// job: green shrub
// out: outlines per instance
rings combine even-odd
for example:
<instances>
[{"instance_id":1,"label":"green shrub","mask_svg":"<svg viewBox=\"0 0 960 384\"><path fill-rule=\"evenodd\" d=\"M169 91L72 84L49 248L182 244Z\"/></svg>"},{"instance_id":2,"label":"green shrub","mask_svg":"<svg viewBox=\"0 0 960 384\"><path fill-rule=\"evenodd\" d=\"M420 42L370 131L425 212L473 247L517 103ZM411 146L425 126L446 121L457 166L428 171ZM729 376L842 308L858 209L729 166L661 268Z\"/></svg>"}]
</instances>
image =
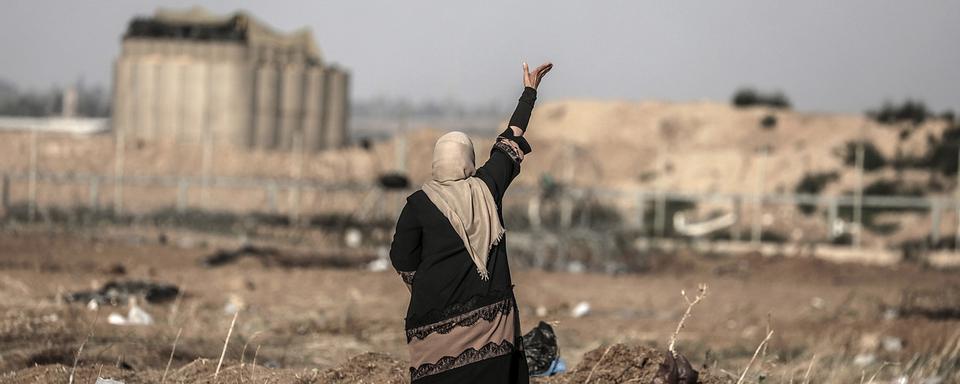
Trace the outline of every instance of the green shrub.
<instances>
[{"instance_id":1,"label":"green shrub","mask_svg":"<svg viewBox=\"0 0 960 384\"><path fill-rule=\"evenodd\" d=\"M788 109L792 106L785 95L779 91L770 93L764 93L748 87L744 87L736 91L732 99L732 104L737 107L766 106L776 108Z\"/></svg>"},{"instance_id":2,"label":"green shrub","mask_svg":"<svg viewBox=\"0 0 960 384\"><path fill-rule=\"evenodd\" d=\"M863 141L864 155L863 162L864 170L869 171L874 171L882 168L887 165L887 161L881 153L871 141ZM850 141L846 143L841 155L846 166L856 167L856 153L859 141Z\"/></svg>"},{"instance_id":3,"label":"green shrub","mask_svg":"<svg viewBox=\"0 0 960 384\"><path fill-rule=\"evenodd\" d=\"M798 194L819 194L826 186L828 184L839 179L839 173L835 172L806 173L798 183L795 188L795 192ZM803 213L808 215L812 213L816 210L816 206L811 204L800 203L797 208Z\"/></svg>"},{"instance_id":4,"label":"green shrub","mask_svg":"<svg viewBox=\"0 0 960 384\"><path fill-rule=\"evenodd\" d=\"M899 105L889 102L885 102L879 109L869 110L866 112L867 116L880 123L887 124L892 124L902 122L907 122L915 124L921 124L932 115L930 111L922 101L908 99Z\"/></svg>"}]
</instances>

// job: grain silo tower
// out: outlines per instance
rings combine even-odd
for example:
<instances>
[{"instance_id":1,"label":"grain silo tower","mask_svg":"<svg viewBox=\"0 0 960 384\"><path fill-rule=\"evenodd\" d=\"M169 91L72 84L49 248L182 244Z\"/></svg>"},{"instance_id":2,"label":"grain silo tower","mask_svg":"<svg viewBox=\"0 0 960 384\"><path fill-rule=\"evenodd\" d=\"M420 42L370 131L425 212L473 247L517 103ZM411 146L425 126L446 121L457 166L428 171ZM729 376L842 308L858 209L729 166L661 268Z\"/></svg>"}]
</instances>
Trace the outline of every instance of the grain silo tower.
<instances>
[{"instance_id":1,"label":"grain silo tower","mask_svg":"<svg viewBox=\"0 0 960 384\"><path fill-rule=\"evenodd\" d=\"M183 11L158 9L152 17L138 17L131 21L123 37L121 53L114 66L113 129L127 137L147 140L166 139L182 142L199 142L209 138L215 143L247 148L289 150L300 142L308 152L339 147L348 142L349 76L346 71L325 62L310 32L306 29L287 34L277 32L244 12L226 16L213 15L199 7Z\"/></svg>"}]
</instances>

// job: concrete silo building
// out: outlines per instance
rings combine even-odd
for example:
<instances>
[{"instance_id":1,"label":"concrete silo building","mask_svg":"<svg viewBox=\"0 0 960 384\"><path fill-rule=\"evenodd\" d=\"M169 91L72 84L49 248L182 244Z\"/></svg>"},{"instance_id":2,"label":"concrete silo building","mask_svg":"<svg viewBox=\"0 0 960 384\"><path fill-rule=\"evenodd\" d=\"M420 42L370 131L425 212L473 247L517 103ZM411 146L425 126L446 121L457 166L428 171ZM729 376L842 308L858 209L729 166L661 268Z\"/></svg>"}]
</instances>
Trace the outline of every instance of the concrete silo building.
<instances>
[{"instance_id":1,"label":"concrete silo building","mask_svg":"<svg viewBox=\"0 0 960 384\"><path fill-rule=\"evenodd\" d=\"M288 34L278 33L242 11L226 17L213 15L198 7L184 11L159 10L151 17L133 19L123 37L121 54L115 63L112 124L115 132L121 132L128 138L173 140L194 143L209 139L216 143L246 148L289 150L300 142L308 152L343 146L348 141L349 75L345 70L325 62L310 32L302 30Z\"/></svg>"}]
</instances>

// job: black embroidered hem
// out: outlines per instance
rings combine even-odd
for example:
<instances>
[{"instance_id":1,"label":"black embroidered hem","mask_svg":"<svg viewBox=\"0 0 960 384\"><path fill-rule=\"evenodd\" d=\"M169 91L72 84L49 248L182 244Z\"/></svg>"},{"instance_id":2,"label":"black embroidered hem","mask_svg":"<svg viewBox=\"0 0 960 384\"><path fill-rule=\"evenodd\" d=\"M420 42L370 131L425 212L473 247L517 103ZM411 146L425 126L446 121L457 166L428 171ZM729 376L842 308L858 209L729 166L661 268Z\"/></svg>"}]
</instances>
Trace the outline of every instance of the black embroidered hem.
<instances>
[{"instance_id":1,"label":"black embroidered hem","mask_svg":"<svg viewBox=\"0 0 960 384\"><path fill-rule=\"evenodd\" d=\"M508 155L513 162L518 165L522 162L523 158L522 152L518 151L517 144L506 138L500 137L494 145L493 148L499 150Z\"/></svg>"},{"instance_id":2,"label":"black embroidered hem","mask_svg":"<svg viewBox=\"0 0 960 384\"><path fill-rule=\"evenodd\" d=\"M408 271L410 272L402 271L398 271L398 273L403 281L405 283L409 285L413 285L414 274L415 276L416 271Z\"/></svg>"},{"instance_id":3,"label":"black embroidered hem","mask_svg":"<svg viewBox=\"0 0 960 384\"><path fill-rule=\"evenodd\" d=\"M511 297L499 302L486 306L477 309L440 322L406 330L407 343L411 342L414 338L423 339L434 333L446 334L453 330L456 326L467 327L474 325L481 319L488 321L493 321L497 316L510 314L514 307L514 301Z\"/></svg>"},{"instance_id":4,"label":"black embroidered hem","mask_svg":"<svg viewBox=\"0 0 960 384\"><path fill-rule=\"evenodd\" d=\"M410 316L405 319L405 329L412 329L428 325L442 321L500 301L513 298L512 286L505 290L499 291L494 291L486 294L474 295L465 301L453 304L443 308L436 308L422 314L415 314Z\"/></svg>"},{"instance_id":5,"label":"black embroidered hem","mask_svg":"<svg viewBox=\"0 0 960 384\"><path fill-rule=\"evenodd\" d=\"M436 374L480 361L505 355L514 352L515 348L512 342L505 340L502 343L490 342L478 350L471 348L464 351L455 357L448 356L441 358L436 364L423 364L416 368L410 367L411 380L417 380L430 375Z\"/></svg>"}]
</instances>

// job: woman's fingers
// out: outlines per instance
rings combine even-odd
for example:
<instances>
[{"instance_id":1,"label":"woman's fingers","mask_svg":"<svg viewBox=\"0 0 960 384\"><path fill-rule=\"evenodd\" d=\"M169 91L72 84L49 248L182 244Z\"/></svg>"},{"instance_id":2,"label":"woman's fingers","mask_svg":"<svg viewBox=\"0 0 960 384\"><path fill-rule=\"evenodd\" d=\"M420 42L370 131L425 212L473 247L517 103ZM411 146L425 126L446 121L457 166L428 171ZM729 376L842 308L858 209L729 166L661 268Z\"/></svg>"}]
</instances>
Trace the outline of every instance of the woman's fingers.
<instances>
[{"instance_id":1,"label":"woman's fingers","mask_svg":"<svg viewBox=\"0 0 960 384\"><path fill-rule=\"evenodd\" d=\"M541 79L552 69L553 65L552 63L546 63L548 64L541 65L537 70L537 77L538 81Z\"/></svg>"},{"instance_id":2,"label":"woman's fingers","mask_svg":"<svg viewBox=\"0 0 960 384\"><path fill-rule=\"evenodd\" d=\"M525 86L530 86L534 88L538 86L541 79L552 69L553 65L552 63L548 62L545 63L536 68L531 74L528 64L524 60L523 65L523 80Z\"/></svg>"},{"instance_id":3,"label":"woman's fingers","mask_svg":"<svg viewBox=\"0 0 960 384\"><path fill-rule=\"evenodd\" d=\"M536 68L535 72L537 73L545 71L550 71L548 70L552 67L552 63L546 62L548 63L545 63Z\"/></svg>"}]
</instances>

